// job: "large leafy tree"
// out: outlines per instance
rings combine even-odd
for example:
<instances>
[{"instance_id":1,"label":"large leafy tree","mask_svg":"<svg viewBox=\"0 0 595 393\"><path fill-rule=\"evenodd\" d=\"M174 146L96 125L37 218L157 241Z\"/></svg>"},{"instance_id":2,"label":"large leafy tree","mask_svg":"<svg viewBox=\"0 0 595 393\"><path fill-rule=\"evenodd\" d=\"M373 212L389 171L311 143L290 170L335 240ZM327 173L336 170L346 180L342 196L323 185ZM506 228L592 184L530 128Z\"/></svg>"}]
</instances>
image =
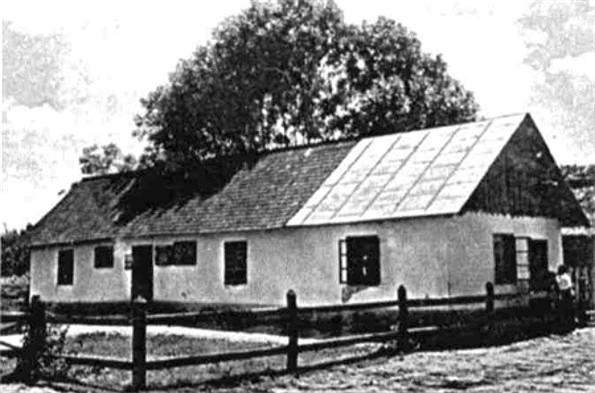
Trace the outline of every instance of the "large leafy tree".
<instances>
[{"instance_id":1,"label":"large leafy tree","mask_svg":"<svg viewBox=\"0 0 595 393\"><path fill-rule=\"evenodd\" d=\"M15 230L6 230L6 228L1 236L1 270L1 276L23 275L29 271L30 255L27 232L24 230L19 231Z\"/></svg>"},{"instance_id":2,"label":"large leafy tree","mask_svg":"<svg viewBox=\"0 0 595 393\"><path fill-rule=\"evenodd\" d=\"M277 146L364 135L374 135L470 121L475 118L477 107L472 95L447 73L446 64L440 56L432 56L421 51L421 44L414 34L392 20L381 18L373 24L352 25L345 23L341 12L334 3L311 0L280 0L274 3L254 3L240 14L225 21L214 31L212 39L208 44L198 47L192 57L179 63L168 84L157 88L141 101L146 111L137 117L137 135L149 141L150 148L144 157L145 163L159 161L174 165L191 162L219 155L253 152Z\"/></svg>"},{"instance_id":3,"label":"large leafy tree","mask_svg":"<svg viewBox=\"0 0 595 393\"><path fill-rule=\"evenodd\" d=\"M84 148L83 153L79 160L81 171L84 175L99 175L117 172L123 172L133 170L137 167L137 161L135 157L129 154L124 154L118 146L114 143L110 143L101 147L94 145Z\"/></svg>"}]
</instances>

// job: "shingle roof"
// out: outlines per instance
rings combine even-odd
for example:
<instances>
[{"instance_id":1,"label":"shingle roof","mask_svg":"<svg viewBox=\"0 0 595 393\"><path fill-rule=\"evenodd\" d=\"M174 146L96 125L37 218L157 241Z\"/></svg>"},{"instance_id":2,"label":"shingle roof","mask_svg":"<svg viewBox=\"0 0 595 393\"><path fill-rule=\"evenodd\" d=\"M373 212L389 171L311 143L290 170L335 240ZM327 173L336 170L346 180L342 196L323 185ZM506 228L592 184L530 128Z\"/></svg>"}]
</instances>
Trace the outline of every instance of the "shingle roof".
<instances>
[{"instance_id":1,"label":"shingle roof","mask_svg":"<svg viewBox=\"0 0 595 393\"><path fill-rule=\"evenodd\" d=\"M85 179L73 185L68 194L36 225L31 234L33 245L74 242L106 238L166 234L209 233L229 231L260 230L282 227L299 209L346 156L356 142L350 141L269 153L257 158L254 163L241 162L237 165L228 165L228 169L222 171L214 164L191 176L172 176L165 178L149 172L103 176Z\"/></svg>"},{"instance_id":2,"label":"shingle roof","mask_svg":"<svg viewBox=\"0 0 595 393\"><path fill-rule=\"evenodd\" d=\"M512 135L523 121L525 115L512 115L491 120L363 139L352 150L347 157L300 210L289 222L290 226L329 224L373 220L458 213Z\"/></svg>"}]
</instances>

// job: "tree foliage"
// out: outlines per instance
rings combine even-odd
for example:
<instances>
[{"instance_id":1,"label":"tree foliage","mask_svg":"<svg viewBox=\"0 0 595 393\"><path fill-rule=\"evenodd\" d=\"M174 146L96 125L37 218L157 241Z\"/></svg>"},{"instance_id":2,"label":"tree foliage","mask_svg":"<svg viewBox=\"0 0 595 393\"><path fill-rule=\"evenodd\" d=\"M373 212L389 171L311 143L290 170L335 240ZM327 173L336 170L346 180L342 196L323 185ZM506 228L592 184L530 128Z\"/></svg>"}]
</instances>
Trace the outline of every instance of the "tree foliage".
<instances>
[{"instance_id":1,"label":"tree foliage","mask_svg":"<svg viewBox=\"0 0 595 393\"><path fill-rule=\"evenodd\" d=\"M15 230L5 230L1 237L1 275L4 276L21 275L28 273L30 264L30 253L28 245L28 239L27 232L24 230L19 231Z\"/></svg>"},{"instance_id":2,"label":"tree foliage","mask_svg":"<svg viewBox=\"0 0 595 393\"><path fill-rule=\"evenodd\" d=\"M197 48L192 57L180 62L167 85L158 87L143 100L144 113L136 118L138 137L149 141L151 147L144 159L175 164L192 162L218 155L260 151L272 147L364 135L376 135L475 120L477 108L472 95L447 73L446 64L440 56L432 56L421 51L421 44L414 34L392 20L381 18L370 24L353 25L345 23L341 12L334 3L311 0L280 0L274 3L255 2L239 15L229 18L216 28L210 42Z\"/></svg>"},{"instance_id":3,"label":"tree foliage","mask_svg":"<svg viewBox=\"0 0 595 393\"><path fill-rule=\"evenodd\" d=\"M94 145L83 149L83 154L79 159L79 163L81 168L81 172L86 175L98 175L117 172L129 171L135 169L137 165L137 161L135 157L129 154L124 154L118 146L113 143L110 143L101 147Z\"/></svg>"}]
</instances>

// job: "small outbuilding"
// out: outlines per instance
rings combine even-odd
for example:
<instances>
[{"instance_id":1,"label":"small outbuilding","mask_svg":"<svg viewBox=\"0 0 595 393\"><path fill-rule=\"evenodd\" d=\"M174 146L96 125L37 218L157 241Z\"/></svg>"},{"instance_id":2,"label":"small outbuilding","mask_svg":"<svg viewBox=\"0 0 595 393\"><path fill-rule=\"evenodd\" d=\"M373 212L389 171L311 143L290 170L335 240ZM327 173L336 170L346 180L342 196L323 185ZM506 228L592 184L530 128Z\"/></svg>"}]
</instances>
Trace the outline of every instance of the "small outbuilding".
<instances>
[{"instance_id":1,"label":"small outbuilding","mask_svg":"<svg viewBox=\"0 0 595 393\"><path fill-rule=\"evenodd\" d=\"M152 170L86 178L74 184L68 193L32 230L31 293L53 302L124 302L139 295L156 302L184 302L200 304L282 305L288 289L295 289L303 306L395 299L396 287L405 285L411 298L483 294L486 281L494 282L497 293L538 290L563 259L561 227L589 225L587 219L564 180L533 120L528 114L508 116L466 124L273 151L250 157L229 157L205 162L194 169L166 175Z\"/></svg>"}]
</instances>

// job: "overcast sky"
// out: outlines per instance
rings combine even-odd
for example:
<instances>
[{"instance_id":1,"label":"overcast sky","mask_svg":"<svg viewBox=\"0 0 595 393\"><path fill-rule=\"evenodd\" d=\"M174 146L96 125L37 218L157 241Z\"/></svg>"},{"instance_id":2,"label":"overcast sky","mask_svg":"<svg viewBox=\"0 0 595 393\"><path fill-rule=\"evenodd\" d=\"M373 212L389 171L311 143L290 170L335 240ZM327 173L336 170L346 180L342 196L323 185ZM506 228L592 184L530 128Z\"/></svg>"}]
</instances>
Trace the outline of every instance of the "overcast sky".
<instances>
[{"instance_id":1,"label":"overcast sky","mask_svg":"<svg viewBox=\"0 0 595 393\"><path fill-rule=\"evenodd\" d=\"M82 147L114 141L127 152L139 153L143 146L131 136L134 115L141 112L139 100L156 87L167 82L168 73L173 71L179 59L189 57L197 45L205 43L212 29L227 16L235 14L250 4L247 0L222 0L214 2L184 1L92 1L78 2L22 1L3 2L2 19L11 22L10 29L29 37L44 36L51 56L56 55L58 67L50 70L60 81L60 85L42 84L46 92L32 91L31 81L46 78L51 66L44 67L38 56L47 56L43 49L26 54L37 67L30 67L28 76L3 89L1 221L9 228L22 228L27 223L34 223L54 205L71 184L81 178L78 162ZM524 63L529 51L525 44L526 35L517 21L529 11L529 1L479 1L475 0L427 1L348 1L336 0L347 21L357 23L365 19L372 21L381 15L397 20L416 33L421 41L423 50L435 54L442 53L449 66L449 73L473 92L481 108L481 116L489 117L530 111L559 163L595 163L595 144L592 127L569 127L560 122L561 115L552 110L551 96L542 96L535 87L544 76ZM595 78L595 48L590 51L556 60L552 65L579 78L592 98ZM20 49L6 44L3 39L3 58L10 60ZM573 113L564 113L567 123ZM595 21L591 16L585 19L592 25Z\"/></svg>"}]
</instances>

